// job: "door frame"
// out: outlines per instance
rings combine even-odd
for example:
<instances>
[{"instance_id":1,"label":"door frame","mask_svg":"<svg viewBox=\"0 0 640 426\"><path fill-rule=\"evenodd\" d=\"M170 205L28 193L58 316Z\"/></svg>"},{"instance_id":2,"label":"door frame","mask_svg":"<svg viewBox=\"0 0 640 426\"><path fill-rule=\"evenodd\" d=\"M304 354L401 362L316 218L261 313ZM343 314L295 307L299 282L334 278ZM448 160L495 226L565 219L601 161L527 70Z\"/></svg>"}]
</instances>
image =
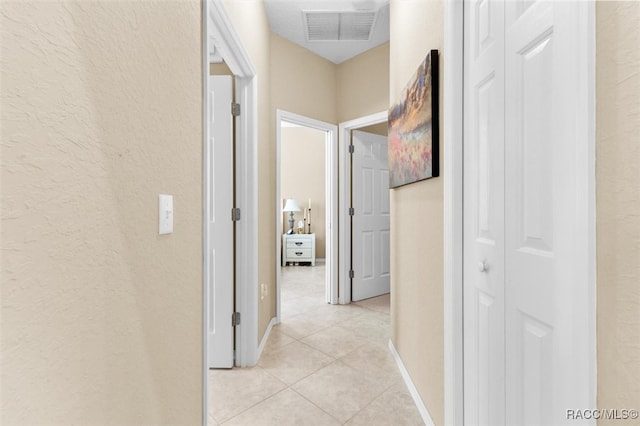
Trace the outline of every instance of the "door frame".
<instances>
[{"instance_id":1,"label":"door frame","mask_svg":"<svg viewBox=\"0 0 640 426\"><path fill-rule=\"evenodd\" d=\"M339 265L339 287L337 290L339 295L338 303L343 304L347 304L351 303L351 280L349 273L351 266L347 256L351 251L352 244L351 239L351 222L348 210L350 205L351 188L350 171L349 150L351 131L367 126L386 122L388 118L388 111L379 112L343 122L339 124L339 139L338 139L340 171L339 178L339 203L341 207L339 215L339 250L343 260Z\"/></svg>"},{"instance_id":2,"label":"door frame","mask_svg":"<svg viewBox=\"0 0 640 426\"><path fill-rule=\"evenodd\" d=\"M215 54L222 57L235 77L236 87L235 92L236 102L242 104L242 113L236 120L236 206L242 209L242 219L236 223L236 310L243 315L242 326L236 326L235 335L236 344L235 365L243 367L253 365L257 362L258 300L257 273L257 245L255 239L257 232L257 101L258 85L255 68L228 16L221 0L208 0L203 2L202 15L202 181L202 200L206 199L206 189L209 128L208 123L208 104L207 100L208 88L209 62L215 45ZM209 306L208 280L205 272L207 267L209 244L207 240L208 228L206 221L208 207L203 200L202 213L203 239L202 254L202 402L202 423L207 426L208 406L207 322Z\"/></svg>"},{"instance_id":3,"label":"door frame","mask_svg":"<svg viewBox=\"0 0 640 426\"><path fill-rule=\"evenodd\" d=\"M463 153L463 131L464 127L463 108L464 103L463 94L464 75L463 71L464 43L464 4L462 0L445 2L444 21L444 51L448 60L447 65L449 78L444 78L444 165L443 169L444 187L444 375L444 393L445 425L464 425L463 360Z\"/></svg>"},{"instance_id":4,"label":"door frame","mask_svg":"<svg viewBox=\"0 0 640 426\"><path fill-rule=\"evenodd\" d=\"M444 246L445 255L444 276L444 393L445 425L464 424L463 366L463 163L464 143L463 139L464 119L463 115L464 53L464 0L455 0L444 3L444 50L447 56L448 77L444 82ZM578 38L586 41L578 52L579 59L584 65L584 72L577 76L584 97L583 108L580 112L584 120L580 135L586 143L581 156L577 160L580 165L579 170L584 178L580 201L587 211L582 220L587 229L584 254L589 270L583 271L586 291L578 300L583 303L578 314L588 323L588 368L590 376L587 380L590 407L596 407L597 384L596 319L596 268L595 173L595 2L578 2L580 23Z\"/></svg>"},{"instance_id":5,"label":"door frame","mask_svg":"<svg viewBox=\"0 0 640 426\"><path fill-rule=\"evenodd\" d=\"M336 304L338 299L337 291L338 269L338 240L337 227L332 225L337 223L338 200L337 195L337 126L301 115L278 109L276 113L276 213L275 236L276 244L275 248L276 274L276 322L279 323L281 318L281 261L282 229L281 158L281 127L282 121L326 132L325 147L325 204L326 236L325 259L327 267L325 275L326 303Z\"/></svg>"}]
</instances>

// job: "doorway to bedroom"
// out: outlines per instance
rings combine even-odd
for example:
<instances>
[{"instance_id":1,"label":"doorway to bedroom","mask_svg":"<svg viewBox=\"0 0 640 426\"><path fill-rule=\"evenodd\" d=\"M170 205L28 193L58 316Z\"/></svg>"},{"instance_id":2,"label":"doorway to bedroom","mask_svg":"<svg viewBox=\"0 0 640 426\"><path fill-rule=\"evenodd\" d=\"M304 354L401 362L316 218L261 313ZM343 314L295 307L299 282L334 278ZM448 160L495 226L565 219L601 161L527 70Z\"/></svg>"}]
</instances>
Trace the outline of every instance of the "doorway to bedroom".
<instances>
[{"instance_id":1,"label":"doorway to bedroom","mask_svg":"<svg viewBox=\"0 0 640 426\"><path fill-rule=\"evenodd\" d=\"M327 132L287 121L280 121L280 189L281 199L279 205L282 210L280 231L281 237L280 263L281 267L280 306L280 319L283 328L287 328L290 319L296 324L301 315L327 303L326 296L326 203L326 146ZM313 324L305 320L308 326Z\"/></svg>"},{"instance_id":2,"label":"doorway to bedroom","mask_svg":"<svg viewBox=\"0 0 640 426\"><path fill-rule=\"evenodd\" d=\"M331 168L334 164L332 154L337 131L334 125L283 111L278 111L277 125L277 216L276 231L278 243L276 251L277 273L277 316L282 328L294 335L300 332L306 332L315 325L321 328L321 321L317 325L313 320L313 313L332 301L332 287L331 272L336 262L331 260L332 231L331 218L334 207L332 186L333 182Z\"/></svg>"}]
</instances>

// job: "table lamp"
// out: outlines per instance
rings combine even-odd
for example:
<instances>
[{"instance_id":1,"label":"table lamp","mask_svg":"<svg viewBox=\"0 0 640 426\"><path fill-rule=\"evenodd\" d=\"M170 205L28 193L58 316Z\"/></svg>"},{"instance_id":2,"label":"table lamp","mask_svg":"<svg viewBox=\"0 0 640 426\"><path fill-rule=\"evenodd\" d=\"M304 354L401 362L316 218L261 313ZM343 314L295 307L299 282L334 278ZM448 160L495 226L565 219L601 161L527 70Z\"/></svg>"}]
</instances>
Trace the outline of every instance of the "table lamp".
<instances>
[{"instance_id":1,"label":"table lamp","mask_svg":"<svg viewBox=\"0 0 640 426\"><path fill-rule=\"evenodd\" d=\"M284 209L283 207L283 212L289 212L290 214L289 221L289 225L290 229L287 232L287 234L293 234L294 232L294 212L298 212L301 211L300 207L295 199L287 199L285 205Z\"/></svg>"}]
</instances>

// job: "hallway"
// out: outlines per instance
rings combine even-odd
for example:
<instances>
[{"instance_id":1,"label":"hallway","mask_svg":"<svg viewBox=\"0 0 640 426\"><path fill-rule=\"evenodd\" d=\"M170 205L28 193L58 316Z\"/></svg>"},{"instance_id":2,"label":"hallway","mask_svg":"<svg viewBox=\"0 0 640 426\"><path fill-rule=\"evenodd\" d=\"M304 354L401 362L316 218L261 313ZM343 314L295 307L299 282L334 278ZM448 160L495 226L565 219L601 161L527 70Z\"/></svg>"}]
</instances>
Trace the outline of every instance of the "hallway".
<instances>
[{"instance_id":1,"label":"hallway","mask_svg":"<svg viewBox=\"0 0 640 426\"><path fill-rule=\"evenodd\" d=\"M209 371L209 425L374 425L419 425L423 423L388 348L390 327L389 310L389 294L350 305L329 305L324 302L324 264L313 267L287 267L282 269L282 323L274 327L257 366L253 368Z\"/></svg>"}]
</instances>

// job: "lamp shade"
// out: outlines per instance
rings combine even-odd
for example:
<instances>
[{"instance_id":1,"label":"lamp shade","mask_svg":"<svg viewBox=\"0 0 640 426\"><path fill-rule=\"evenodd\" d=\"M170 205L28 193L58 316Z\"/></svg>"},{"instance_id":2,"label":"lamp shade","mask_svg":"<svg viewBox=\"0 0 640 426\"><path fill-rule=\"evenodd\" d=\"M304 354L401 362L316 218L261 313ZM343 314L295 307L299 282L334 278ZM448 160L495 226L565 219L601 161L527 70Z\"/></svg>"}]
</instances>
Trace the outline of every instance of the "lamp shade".
<instances>
[{"instance_id":1,"label":"lamp shade","mask_svg":"<svg viewBox=\"0 0 640 426\"><path fill-rule=\"evenodd\" d=\"M284 207L283 212L297 212L301 211L300 207L295 199L287 199Z\"/></svg>"}]
</instances>

